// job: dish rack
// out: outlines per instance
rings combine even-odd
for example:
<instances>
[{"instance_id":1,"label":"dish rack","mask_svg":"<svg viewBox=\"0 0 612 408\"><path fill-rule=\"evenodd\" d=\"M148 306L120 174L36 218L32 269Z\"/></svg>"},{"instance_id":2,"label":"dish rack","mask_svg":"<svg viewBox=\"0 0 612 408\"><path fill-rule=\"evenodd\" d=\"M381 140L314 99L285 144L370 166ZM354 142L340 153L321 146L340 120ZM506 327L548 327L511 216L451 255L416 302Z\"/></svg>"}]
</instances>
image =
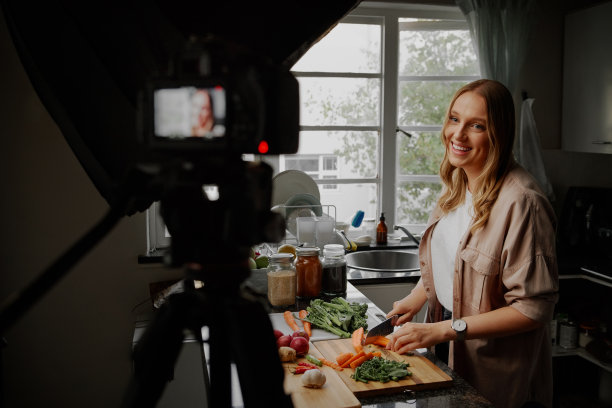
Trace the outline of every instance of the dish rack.
<instances>
[{"instance_id":1,"label":"dish rack","mask_svg":"<svg viewBox=\"0 0 612 408\"><path fill-rule=\"evenodd\" d=\"M334 227L335 227L336 219L336 206L324 204L318 205L302 205L288 206L283 204L272 207L272 211L278 213L284 217L286 222L286 232L285 237L282 243L287 243L295 245L298 245L297 234L297 225L296 221L297 217L306 217L313 216L316 218L332 218Z\"/></svg>"}]
</instances>

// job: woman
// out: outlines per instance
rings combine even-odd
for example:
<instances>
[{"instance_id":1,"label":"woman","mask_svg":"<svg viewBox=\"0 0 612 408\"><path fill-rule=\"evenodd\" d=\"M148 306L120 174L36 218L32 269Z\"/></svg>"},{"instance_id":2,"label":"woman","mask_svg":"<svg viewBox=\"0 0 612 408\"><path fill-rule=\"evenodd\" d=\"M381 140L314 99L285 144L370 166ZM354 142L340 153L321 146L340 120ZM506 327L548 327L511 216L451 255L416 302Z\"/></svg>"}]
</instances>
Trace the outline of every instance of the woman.
<instances>
[{"instance_id":1,"label":"woman","mask_svg":"<svg viewBox=\"0 0 612 408\"><path fill-rule=\"evenodd\" d=\"M445 187L430 218L419 248L421 279L410 294L394 304L393 310L387 315L403 314L397 324L403 324L392 336L388 348L400 353L451 341L448 364L498 407L520 407L528 403L538 403L545 406L552 406L552 369L549 325L557 299L558 283L555 242L555 217L553 209L533 178L514 161L512 154L515 129L514 105L510 92L498 81L478 80L461 88L452 99L441 138L447 149L439 171ZM427 323L409 323L426 302L428 306ZM452 313L452 320L443 320Z\"/></svg>"}]
</instances>

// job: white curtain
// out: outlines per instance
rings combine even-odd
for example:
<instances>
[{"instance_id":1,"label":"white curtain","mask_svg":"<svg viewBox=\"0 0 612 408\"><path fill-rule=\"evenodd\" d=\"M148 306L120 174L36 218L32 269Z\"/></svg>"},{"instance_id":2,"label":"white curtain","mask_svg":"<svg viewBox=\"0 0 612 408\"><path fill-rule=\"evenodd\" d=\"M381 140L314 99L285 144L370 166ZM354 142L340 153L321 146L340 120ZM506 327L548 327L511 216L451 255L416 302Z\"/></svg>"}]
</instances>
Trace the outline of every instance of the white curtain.
<instances>
[{"instance_id":1,"label":"white curtain","mask_svg":"<svg viewBox=\"0 0 612 408\"><path fill-rule=\"evenodd\" d=\"M482 77L497 80L504 84L513 94L517 94L516 84L526 56L531 33L541 10L539 6L540 1L532 0L454 0L465 16L469 26L476 53L478 55ZM539 137L531 108L534 100L523 100L523 104L520 114L519 139L517 157L518 162L534 176L548 196L550 200L554 200L554 194L543 165Z\"/></svg>"}]
</instances>

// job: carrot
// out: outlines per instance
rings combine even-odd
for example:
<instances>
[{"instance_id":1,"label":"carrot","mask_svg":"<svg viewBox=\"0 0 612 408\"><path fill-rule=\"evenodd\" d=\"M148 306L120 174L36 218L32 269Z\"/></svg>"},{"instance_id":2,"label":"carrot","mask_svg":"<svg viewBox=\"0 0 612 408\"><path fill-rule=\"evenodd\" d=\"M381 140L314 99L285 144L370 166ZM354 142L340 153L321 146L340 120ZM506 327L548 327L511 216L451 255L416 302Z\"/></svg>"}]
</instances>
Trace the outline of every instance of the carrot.
<instances>
[{"instance_id":1,"label":"carrot","mask_svg":"<svg viewBox=\"0 0 612 408\"><path fill-rule=\"evenodd\" d=\"M311 323L303 320L302 321L304 329L304 331L309 335L307 336L312 337L312 334ZM301 310L300 309L299 314L300 319L303 319L307 317L308 313L306 310Z\"/></svg>"},{"instance_id":2,"label":"carrot","mask_svg":"<svg viewBox=\"0 0 612 408\"><path fill-rule=\"evenodd\" d=\"M364 331L363 327L359 327L359 328L355 330L352 334L352 344L356 351L359 352L363 350L362 339L363 341Z\"/></svg>"},{"instance_id":3,"label":"carrot","mask_svg":"<svg viewBox=\"0 0 612 408\"><path fill-rule=\"evenodd\" d=\"M366 361L373 358L374 357L373 353L368 353L355 360L349 364L352 369L353 367L353 369L359 366Z\"/></svg>"},{"instance_id":4,"label":"carrot","mask_svg":"<svg viewBox=\"0 0 612 408\"><path fill-rule=\"evenodd\" d=\"M285 311L284 314L284 318L286 322L293 331L299 331L299 327L297 324L293 315L290 311Z\"/></svg>"},{"instance_id":5,"label":"carrot","mask_svg":"<svg viewBox=\"0 0 612 408\"><path fill-rule=\"evenodd\" d=\"M332 361L328 360L324 358L320 358L320 361L325 365L340 371L344 370L336 363Z\"/></svg>"},{"instance_id":6,"label":"carrot","mask_svg":"<svg viewBox=\"0 0 612 408\"><path fill-rule=\"evenodd\" d=\"M347 353L343 353L337 356L336 358L336 362L340 365L341 365L349 359L354 356L354 353L348 352Z\"/></svg>"},{"instance_id":7,"label":"carrot","mask_svg":"<svg viewBox=\"0 0 612 408\"><path fill-rule=\"evenodd\" d=\"M381 357L382 353L379 351L375 351L377 352L372 352L372 355L375 357Z\"/></svg>"},{"instance_id":8,"label":"carrot","mask_svg":"<svg viewBox=\"0 0 612 408\"><path fill-rule=\"evenodd\" d=\"M390 340L387 337L383 336L374 336L372 337L366 338L365 342L366 346L368 344L375 344L384 347L388 344Z\"/></svg>"},{"instance_id":9,"label":"carrot","mask_svg":"<svg viewBox=\"0 0 612 408\"><path fill-rule=\"evenodd\" d=\"M341 363L340 367L345 368L349 367L350 363L359 358L365 355L366 353L362 350L346 361L342 364Z\"/></svg>"}]
</instances>

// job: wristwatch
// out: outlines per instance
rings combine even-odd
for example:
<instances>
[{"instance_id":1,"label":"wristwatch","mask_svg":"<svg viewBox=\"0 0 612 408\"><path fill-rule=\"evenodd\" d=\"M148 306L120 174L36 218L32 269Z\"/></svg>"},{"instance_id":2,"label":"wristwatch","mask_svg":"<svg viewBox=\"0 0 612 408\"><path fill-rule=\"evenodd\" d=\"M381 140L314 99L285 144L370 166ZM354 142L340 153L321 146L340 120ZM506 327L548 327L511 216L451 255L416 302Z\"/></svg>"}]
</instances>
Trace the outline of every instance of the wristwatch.
<instances>
[{"instance_id":1,"label":"wristwatch","mask_svg":"<svg viewBox=\"0 0 612 408\"><path fill-rule=\"evenodd\" d=\"M457 334L457 338L456 339L457 341L461 341L465 340L465 338L467 327L467 323L462 319L454 319L451 326L454 329Z\"/></svg>"}]
</instances>

